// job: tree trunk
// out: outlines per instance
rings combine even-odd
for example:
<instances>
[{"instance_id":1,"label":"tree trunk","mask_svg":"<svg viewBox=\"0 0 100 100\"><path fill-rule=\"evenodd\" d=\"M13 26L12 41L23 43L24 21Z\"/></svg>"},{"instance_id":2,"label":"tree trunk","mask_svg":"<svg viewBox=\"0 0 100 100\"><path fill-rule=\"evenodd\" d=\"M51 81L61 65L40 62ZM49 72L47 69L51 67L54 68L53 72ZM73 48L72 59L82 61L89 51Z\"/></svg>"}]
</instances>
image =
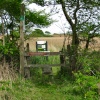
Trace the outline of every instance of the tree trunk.
<instances>
[{"instance_id":1,"label":"tree trunk","mask_svg":"<svg viewBox=\"0 0 100 100\"><path fill-rule=\"evenodd\" d=\"M76 25L73 25L72 28L73 35L72 36L72 42L71 53L70 57L71 55L71 62L70 66L72 70L73 71L77 71L77 63L78 51L79 41L76 31Z\"/></svg>"},{"instance_id":2,"label":"tree trunk","mask_svg":"<svg viewBox=\"0 0 100 100\"><path fill-rule=\"evenodd\" d=\"M69 62L70 60L69 65L70 63L71 72L74 71L76 71L77 67L77 59L78 53L77 48L78 50L79 41L76 30L77 20L76 14L79 8L79 0L78 0L77 7L75 10L74 15L75 23L74 23L66 10L66 5L64 0L60 0L61 6L62 4L62 9L64 14L72 29L72 41L71 52L69 58L70 56L69 60L70 58Z\"/></svg>"}]
</instances>

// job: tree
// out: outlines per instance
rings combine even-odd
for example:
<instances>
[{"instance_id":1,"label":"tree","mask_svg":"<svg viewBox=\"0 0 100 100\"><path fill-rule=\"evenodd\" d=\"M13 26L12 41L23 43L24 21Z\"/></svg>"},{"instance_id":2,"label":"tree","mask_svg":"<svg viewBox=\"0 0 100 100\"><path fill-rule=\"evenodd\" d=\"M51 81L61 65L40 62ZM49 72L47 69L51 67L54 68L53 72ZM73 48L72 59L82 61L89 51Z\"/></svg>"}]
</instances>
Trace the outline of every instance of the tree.
<instances>
[{"instance_id":1,"label":"tree","mask_svg":"<svg viewBox=\"0 0 100 100\"><path fill-rule=\"evenodd\" d=\"M19 33L19 23L21 19L20 18L20 9L22 1L23 0L4 0L0 2L0 17L2 21L1 25L2 23L4 26L4 30L5 30L4 32L2 31L3 34L5 31L5 35L7 32L6 38L7 36L5 46L3 46L1 49L3 50L0 50L1 51L3 51L2 54L7 56L6 57L6 58L10 57L12 60L15 56L16 58L16 53L18 54L17 57L18 61L19 59L19 54L18 50L19 48L18 41L19 35L18 37ZM34 11L36 12L33 12L26 8L25 6L26 10L25 16L26 16L25 20L26 26L30 26L27 28L29 28L36 25L37 26L41 27L49 25L52 22L48 15L44 12L42 11L38 12ZM2 48L6 48L4 49L2 49ZM31 26L30 24L31 22ZM17 36L16 34L17 32ZM17 51L16 49L17 47ZM9 60L8 62L10 62Z\"/></svg>"},{"instance_id":2,"label":"tree","mask_svg":"<svg viewBox=\"0 0 100 100\"><path fill-rule=\"evenodd\" d=\"M52 34L48 31L45 31L45 34L50 35Z\"/></svg>"},{"instance_id":3,"label":"tree","mask_svg":"<svg viewBox=\"0 0 100 100\"><path fill-rule=\"evenodd\" d=\"M80 38L81 36L80 41L86 41L85 48L87 50L89 46L89 44L93 39L94 37L98 37L99 36L100 28L99 30L100 24L98 23L99 24L95 23L98 25L94 25L96 24L94 23L95 24L86 22L84 26L83 28L82 26L83 29L80 34L82 34L80 36Z\"/></svg>"},{"instance_id":4,"label":"tree","mask_svg":"<svg viewBox=\"0 0 100 100\"><path fill-rule=\"evenodd\" d=\"M23 0L12 0L14 1L10 0L2 0L4 1L0 3L0 12L1 12L0 16L6 16L2 18L4 19L4 20L7 28L11 30L11 32L13 32L12 30L15 29L13 28L17 26L18 27L20 26L18 24L20 20L20 5L22 1ZM28 26L28 30L30 27L36 26L41 27L45 27L49 25L53 22L49 17L50 15L45 13L44 11L38 11L40 12L34 11L35 12L30 11L26 6L25 9L26 7L25 15L25 19L26 29ZM18 29L19 31L19 28L17 28Z\"/></svg>"},{"instance_id":5,"label":"tree","mask_svg":"<svg viewBox=\"0 0 100 100\"><path fill-rule=\"evenodd\" d=\"M94 22L99 22L98 24L100 24L100 23L98 20L100 17L99 10L100 12L100 4L99 0L54 0L50 1L52 0L44 1L46 0L41 0L41 2L38 1L40 0L35 0L38 4L42 5L46 5L47 3L47 6L51 5L55 5L60 4L62 8L63 14L64 12L65 17L69 24L72 32L72 42L71 46L69 46L67 47L71 50L67 50L70 51L69 54L69 60L70 64L71 72L73 71L77 71L78 69L77 65L78 49L80 41L79 36L82 31L87 29L86 24L84 24L88 22L89 24L87 25L90 25L90 23L94 24ZM92 30L95 30L95 27L91 27L93 28ZM90 30L88 31L89 33L90 31ZM88 45L88 40L87 43Z\"/></svg>"},{"instance_id":6,"label":"tree","mask_svg":"<svg viewBox=\"0 0 100 100\"><path fill-rule=\"evenodd\" d=\"M93 0L89 1L85 0L64 0L66 1L62 0L58 0L58 3L60 3L62 7L62 9L66 18L69 23L71 27L72 33L72 52L70 56L71 63L70 61L70 63L72 71L76 71L78 69L77 67L77 63L78 51L77 51L79 44L79 36L80 30L84 30L80 27L84 26L83 27L85 26L84 23L89 22L94 19L97 19L97 16L100 16L94 12L98 12L95 10L99 10L99 3L97 1ZM94 28L92 27L93 29L91 30L94 30Z\"/></svg>"},{"instance_id":7,"label":"tree","mask_svg":"<svg viewBox=\"0 0 100 100\"><path fill-rule=\"evenodd\" d=\"M49 18L50 16L50 15L45 13L44 11L40 11L36 12L36 11L33 12L29 10L27 10L25 15L26 21L25 19L26 23L25 21L26 25L26 26L31 27L37 26L38 27L46 27L50 25L53 21L53 20Z\"/></svg>"},{"instance_id":8,"label":"tree","mask_svg":"<svg viewBox=\"0 0 100 100\"><path fill-rule=\"evenodd\" d=\"M27 36L32 37L43 37L45 35L43 31L40 29L35 29L35 30Z\"/></svg>"}]
</instances>

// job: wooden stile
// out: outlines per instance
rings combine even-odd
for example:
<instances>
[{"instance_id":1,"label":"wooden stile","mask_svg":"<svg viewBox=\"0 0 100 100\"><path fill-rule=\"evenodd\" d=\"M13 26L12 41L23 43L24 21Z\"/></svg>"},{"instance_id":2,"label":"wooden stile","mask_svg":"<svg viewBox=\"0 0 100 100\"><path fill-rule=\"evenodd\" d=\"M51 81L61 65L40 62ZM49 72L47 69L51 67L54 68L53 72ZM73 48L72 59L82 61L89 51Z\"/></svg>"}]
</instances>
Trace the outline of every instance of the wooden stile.
<instances>
[{"instance_id":1,"label":"wooden stile","mask_svg":"<svg viewBox=\"0 0 100 100\"><path fill-rule=\"evenodd\" d=\"M52 67L56 67L59 66L64 67L65 66L64 62L62 58L63 57L63 53L61 52L45 52L47 51L43 52L29 52L29 44L27 43L26 47L26 51L24 57L25 55L25 60L24 73L25 77L28 78L30 77L30 68L40 68L38 67L42 68L42 73L48 75L52 75ZM59 55L60 57L60 64L28 64L27 62L28 60L26 59L32 56L56 56L54 55ZM63 61L63 62L62 63L62 61Z\"/></svg>"}]
</instances>

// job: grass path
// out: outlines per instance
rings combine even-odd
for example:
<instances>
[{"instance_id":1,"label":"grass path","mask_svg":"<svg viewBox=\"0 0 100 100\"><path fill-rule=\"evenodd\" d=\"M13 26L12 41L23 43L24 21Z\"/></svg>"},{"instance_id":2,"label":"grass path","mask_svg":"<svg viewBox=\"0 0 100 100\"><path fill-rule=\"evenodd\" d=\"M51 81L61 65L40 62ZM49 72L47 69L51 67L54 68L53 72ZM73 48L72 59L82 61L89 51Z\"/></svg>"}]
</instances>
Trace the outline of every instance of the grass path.
<instances>
[{"instance_id":1,"label":"grass path","mask_svg":"<svg viewBox=\"0 0 100 100\"><path fill-rule=\"evenodd\" d=\"M13 82L10 81L6 82L8 81L4 82L0 82L0 84L2 84L0 88L0 98L1 96L0 100L6 100L6 99L3 98L8 98L7 100L81 100L80 96L76 95L72 92L74 86L70 82L64 81L62 78L62 81L56 78L56 80L48 80L48 78L44 78L46 79L43 81L40 79L42 78L35 80L32 81L28 80L17 80Z\"/></svg>"}]
</instances>

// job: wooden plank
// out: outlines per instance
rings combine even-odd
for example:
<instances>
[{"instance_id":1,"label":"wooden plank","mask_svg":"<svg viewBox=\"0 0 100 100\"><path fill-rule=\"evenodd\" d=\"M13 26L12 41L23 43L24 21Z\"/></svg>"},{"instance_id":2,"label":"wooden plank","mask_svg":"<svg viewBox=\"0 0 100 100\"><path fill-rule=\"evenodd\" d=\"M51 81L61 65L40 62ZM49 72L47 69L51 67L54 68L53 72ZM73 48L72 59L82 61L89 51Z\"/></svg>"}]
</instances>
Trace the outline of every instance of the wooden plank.
<instances>
[{"instance_id":1,"label":"wooden plank","mask_svg":"<svg viewBox=\"0 0 100 100\"><path fill-rule=\"evenodd\" d=\"M63 53L59 52L29 52L24 55L26 56L50 56L57 55L61 55Z\"/></svg>"},{"instance_id":2,"label":"wooden plank","mask_svg":"<svg viewBox=\"0 0 100 100\"><path fill-rule=\"evenodd\" d=\"M46 66L49 67L54 67L61 66L65 66L65 64L30 64L24 67L30 67L28 68L32 67L34 68L37 67L41 67L42 68Z\"/></svg>"},{"instance_id":3,"label":"wooden plank","mask_svg":"<svg viewBox=\"0 0 100 100\"><path fill-rule=\"evenodd\" d=\"M42 67L42 73L48 75L52 75L52 67L50 66L44 66L46 67Z\"/></svg>"}]
</instances>

